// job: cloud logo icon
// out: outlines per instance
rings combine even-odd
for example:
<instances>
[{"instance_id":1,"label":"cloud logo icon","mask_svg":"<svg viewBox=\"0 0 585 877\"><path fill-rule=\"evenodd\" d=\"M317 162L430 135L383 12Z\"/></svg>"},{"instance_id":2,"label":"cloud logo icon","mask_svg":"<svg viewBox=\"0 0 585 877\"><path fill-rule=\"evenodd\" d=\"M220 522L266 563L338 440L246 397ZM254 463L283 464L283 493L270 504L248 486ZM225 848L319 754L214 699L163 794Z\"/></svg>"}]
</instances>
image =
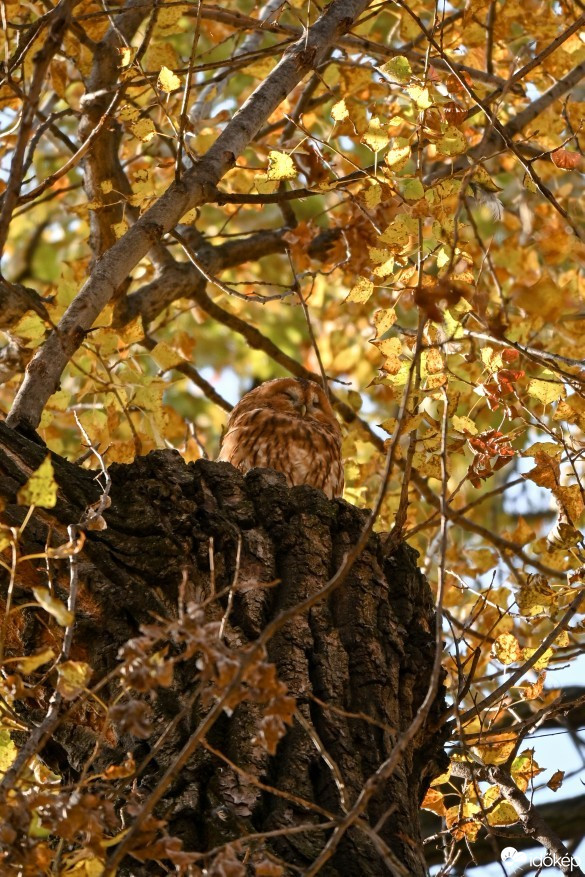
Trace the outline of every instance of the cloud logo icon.
<instances>
[{"instance_id":1,"label":"cloud logo icon","mask_svg":"<svg viewBox=\"0 0 585 877\"><path fill-rule=\"evenodd\" d=\"M506 847L501 853L501 860L506 861L513 860L517 854L517 850L513 847Z\"/></svg>"},{"instance_id":2,"label":"cloud logo icon","mask_svg":"<svg viewBox=\"0 0 585 877\"><path fill-rule=\"evenodd\" d=\"M501 859L503 862L507 861L522 862L526 861L527 858L525 853L518 851L513 847L506 847L501 853Z\"/></svg>"}]
</instances>

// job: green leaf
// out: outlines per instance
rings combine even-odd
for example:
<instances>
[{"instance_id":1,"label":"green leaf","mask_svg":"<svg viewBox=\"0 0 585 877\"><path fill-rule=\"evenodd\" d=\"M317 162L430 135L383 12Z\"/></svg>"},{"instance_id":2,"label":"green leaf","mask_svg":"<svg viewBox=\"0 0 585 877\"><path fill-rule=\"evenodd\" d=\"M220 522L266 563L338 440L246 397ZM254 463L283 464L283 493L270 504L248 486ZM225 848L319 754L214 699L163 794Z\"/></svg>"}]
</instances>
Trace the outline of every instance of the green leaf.
<instances>
[{"instance_id":1,"label":"green leaf","mask_svg":"<svg viewBox=\"0 0 585 877\"><path fill-rule=\"evenodd\" d=\"M412 70L409 60L404 56L397 56L384 64L380 69L391 78L398 82L403 83L407 82L412 77Z\"/></svg>"},{"instance_id":2,"label":"green leaf","mask_svg":"<svg viewBox=\"0 0 585 877\"><path fill-rule=\"evenodd\" d=\"M416 201L424 197L424 188L421 180L417 178L407 179L402 181L401 189L403 197L407 200L412 201Z\"/></svg>"}]
</instances>

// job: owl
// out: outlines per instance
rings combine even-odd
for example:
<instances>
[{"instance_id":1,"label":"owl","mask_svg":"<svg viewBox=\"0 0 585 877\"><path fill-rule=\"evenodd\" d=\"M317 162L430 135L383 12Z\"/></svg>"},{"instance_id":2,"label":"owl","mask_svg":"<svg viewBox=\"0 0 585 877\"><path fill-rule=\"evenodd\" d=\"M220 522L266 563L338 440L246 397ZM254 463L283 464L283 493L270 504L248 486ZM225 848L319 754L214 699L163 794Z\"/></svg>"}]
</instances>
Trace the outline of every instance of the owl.
<instances>
[{"instance_id":1,"label":"owl","mask_svg":"<svg viewBox=\"0 0 585 877\"><path fill-rule=\"evenodd\" d=\"M271 468L283 473L290 486L308 484L320 488L331 499L342 494L344 479L341 451L341 431L325 392L313 380L286 378L267 381L243 396L230 415L218 459L229 462L244 473L255 467Z\"/></svg>"}]
</instances>

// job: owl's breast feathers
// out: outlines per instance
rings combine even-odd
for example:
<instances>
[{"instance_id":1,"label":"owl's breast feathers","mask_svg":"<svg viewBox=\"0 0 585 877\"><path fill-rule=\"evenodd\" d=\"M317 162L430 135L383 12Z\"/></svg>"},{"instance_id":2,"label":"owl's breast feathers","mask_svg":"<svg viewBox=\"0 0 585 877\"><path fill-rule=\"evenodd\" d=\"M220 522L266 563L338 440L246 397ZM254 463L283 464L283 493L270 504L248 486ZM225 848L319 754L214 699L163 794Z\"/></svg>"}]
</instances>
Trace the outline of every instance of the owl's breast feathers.
<instances>
[{"instance_id":1,"label":"owl's breast feathers","mask_svg":"<svg viewBox=\"0 0 585 877\"><path fill-rule=\"evenodd\" d=\"M330 424L309 418L300 418L266 408L256 408L238 413L234 410L224 437L218 459L229 462L243 472L256 467L272 468L284 474L290 486L308 484L322 489L330 499L342 494L344 482L343 469L341 457L341 431L336 421Z\"/></svg>"}]
</instances>

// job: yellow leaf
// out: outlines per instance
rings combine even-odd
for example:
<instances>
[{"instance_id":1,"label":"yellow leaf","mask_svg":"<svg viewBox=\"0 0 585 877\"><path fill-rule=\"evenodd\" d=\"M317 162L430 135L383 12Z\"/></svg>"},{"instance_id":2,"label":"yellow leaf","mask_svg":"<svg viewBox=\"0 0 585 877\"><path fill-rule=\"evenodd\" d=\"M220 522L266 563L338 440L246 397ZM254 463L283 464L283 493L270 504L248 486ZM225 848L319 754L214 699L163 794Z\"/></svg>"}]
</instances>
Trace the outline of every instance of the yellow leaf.
<instances>
[{"instance_id":1,"label":"yellow leaf","mask_svg":"<svg viewBox=\"0 0 585 877\"><path fill-rule=\"evenodd\" d=\"M534 761L534 749L528 749L522 751L514 760L512 766L511 775L522 792L526 791L531 780L545 770Z\"/></svg>"},{"instance_id":2,"label":"yellow leaf","mask_svg":"<svg viewBox=\"0 0 585 877\"><path fill-rule=\"evenodd\" d=\"M17 498L18 504L23 505L33 505L45 508L54 508L57 501L57 485L54 478L54 473L50 453L40 466L31 476L24 486L18 491Z\"/></svg>"},{"instance_id":3,"label":"yellow leaf","mask_svg":"<svg viewBox=\"0 0 585 877\"><path fill-rule=\"evenodd\" d=\"M57 59L52 59L50 66L50 71L53 88L57 95L64 100L66 99L66 91L69 80L67 66L67 62Z\"/></svg>"},{"instance_id":4,"label":"yellow leaf","mask_svg":"<svg viewBox=\"0 0 585 877\"><path fill-rule=\"evenodd\" d=\"M269 179L266 173L258 173L254 179L254 184L259 194L272 194L278 189L278 181Z\"/></svg>"},{"instance_id":5,"label":"yellow leaf","mask_svg":"<svg viewBox=\"0 0 585 877\"><path fill-rule=\"evenodd\" d=\"M36 347L46 335L46 327L41 317L35 313L28 313L23 316L11 330L11 334L16 336L23 341L27 347Z\"/></svg>"},{"instance_id":6,"label":"yellow leaf","mask_svg":"<svg viewBox=\"0 0 585 877\"><path fill-rule=\"evenodd\" d=\"M389 141L389 138L386 132L382 127L380 119L372 116L367 131L362 135L361 142L374 152L377 152L386 147Z\"/></svg>"},{"instance_id":7,"label":"yellow leaf","mask_svg":"<svg viewBox=\"0 0 585 877\"><path fill-rule=\"evenodd\" d=\"M491 765L504 763L515 749L516 742L510 733L500 735L502 739L495 738L488 743L483 744L480 746L474 746L473 749L479 756L485 765Z\"/></svg>"},{"instance_id":8,"label":"yellow leaf","mask_svg":"<svg viewBox=\"0 0 585 877\"><path fill-rule=\"evenodd\" d=\"M43 650L32 655L20 658L16 664L18 671L26 675L35 671L39 667L49 662L55 655L54 651L50 647Z\"/></svg>"},{"instance_id":9,"label":"yellow leaf","mask_svg":"<svg viewBox=\"0 0 585 877\"><path fill-rule=\"evenodd\" d=\"M505 801L503 801L493 808L495 809L489 811L487 815L487 820L489 824L494 826L505 825L509 825L518 822L518 814L513 805Z\"/></svg>"},{"instance_id":10,"label":"yellow leaf","mask_svg":"<svg viewBox=\"0 0 585 877\"><path fill-rule=\"evenodd\" d=\"M3 525L0 524L0 552L4 551L8 547L16 540L10 530Z\"/></svg>"},{"instance_id":11,"label":"yellow leaf","mask_svg":"<svg viewBox=\"0 0 585 877\"><path fill-rule=\"evenodd\" d=\"M47 588L41 587L37 587L32 589L35 598L42 608L54 617L59 625L63 627L70 625L74 621L74 616L60 600L53 596Z\"/></svg>"},{"instance_id":12,"label":"yellow leaf","mask_svg":"<svg viewBox=\"0 0 585 877\"><path fill-rule=\"evenodd\" d=\"M387 339L373 342L380 352L384 357L384 362L381 366L383 370L395 375L400 371L402 363L399 357L402 352L402 341L398 338Z\"/></svg>"},{"instance_id":13,"label":"yellow leaf","mask_svg":"<svg viewBox=\"0 0 585 877\"><path fill-rule=\"evenodd\" d=\"M434 454L428 454L421 452L415 452L413 459L413 466L419 474L425 477L431 477L440 480L442 477L442 468L440 455ZM410 364L402 364L407 366L407 375L410 368ZM402 370L398 373L397 378L402 374ZM402 381L406 384L407 377Z\"/></svg>"},{"instance_id":14,"label":"yellow leaf","mask_svg":"<svg viewBox=\"0 0 585 877\"><path fill-rule=\"evenodd\" d=\"M17 749L11 738L8 730L0 728L0 775L6 772L6 771L12 764L17 754Z\"/></svg>"},{"instance_id":15,"label":"yellow leaf","mask_svg":"<svg viewBox=\"0 0 585 877\"><path fill-rule=\"evenodd\" d=\"M541 453L553 458L557 458L560 460L562 453L562 449L558 444L551 442L536 442L528 447L522 452L523 456L534 457Z\"/></svg>"},{"instance_id":16,"label":"yellow leaf","mask_svg":"<svg viewBox=\"0 0 585 877\"><path fill-rule=\"evenodd\" d=\"M442 135L435 143L437 150L440 154L449 156L458 155L464 153L467 149L468 144L465 136L456 126L448 126Z\"/></svg>"},{"instance_id":17,"label":"yellow leaf","mask_svg":"<svg viewBox=\"0 0 585 877\"><path fill-rule=\"evenodd\" d=\"M402 196L409 201L417 201L424 197L424 187L421 181L417 178L404 179L401 186Z\"/></svg>"},{"instance_id":18,"label":"yellow leaf","mask_svg":"<svg viewBox=\"0 0 585 877\"><path fill-rule=\"evenodd\" d=\"M267 179L279 181L282 180L293 180L297 175L297 171L293 161L290 155L277 151L271 151L268 157L269 165L268 163Z\"/></svg>"},{"instance_id":19,"label":"yellow leaf","mask_svg":"<svg viewBox=\"0 0 585 877\"><path fill-rule=\"evenodd\" d=\"M86 850L77 850L66 856L63 861L63 870L60 871L61 877L102 877L105 871L105 865L100 859L96 858L94 854Z\"/></svg>"},{"instance_id":20,"label":"yellow leaf","mask_svg":"<svg viewBox=\"0 0 585 877\"><path fill-rule=\"evenodd\" d=\"M168 93L181 87L181 79L166 66L162 66L157 81L157 87L161 90Z\"/></svg>"},{"instance_id":21,"label":"yellow leaf","mask_svg":"<svg viewBox=\"0 0 585 877\"><path fill-rule=\"evenodd\" d=\"M391 147L386 154L384 158L385 164L393 170L398 171L406 164L410 157L411 153L411 145L409 139L404 137L393 138Z\"/></svg>"},{"instance_id":22,"label":"yellow leaf","mask_svg":"<svg viewBox=\"0 0 585 877\"><path fill-rule=\"evenodd\" d=\"M528 394L539 400L542 404L546 405L564 398L566 395L566 390L562 383L554 380L542 380L534 379L529 382L528 389Z\"/></svg>"},{"instance_id":23,"label":"yellow leaf","mask_svg":"<svg viewBox=\"0 0 585 877\"><path fill-rule=\"evenodd\" d=\"M393 326L396 321L397 317L394 307L387 309L380 309L375 311L372 318L376 329L376 337L380 337Z\"/></svg>"},{"instance_id":24,"label":"yellow leaf","mask_svg":"<svg viewBox=\"0 0 585 877\"><path fill-rule=\"evenodd\" d=\"M426 351L423 351L421 369L424 377L430 374L436 374L442 371L445 364L441 352L436 348L431 348Z\"/></svg>"},{"instance_id":25,"label":"yellow leaf","mask_svg":"<svg viewBox=\"0 0 585 877\"><path fill-rule=\"evenodd\" d=\"M453 834L454 838L459 840L465 837L473 842L477 836L482 826L480 821L473 819L474 816L481 813L481 809L478 805L471 802L466 802L462 805L458 803L446 811L446 824Z\"/></svg>"},{"instance_id":26,"label":"yellow leaf","mask_svg":"<svg viewBox=\"0 0 585 877\"><path fill-rule=\"evenodd\" d=\"M493 645L493 652L495 657L503 664L508 665L519 661L522 657L522 651L515 636L508 633L498 636Z\"/></svg>"},{"instance_id":27,"label":"yellow leaf","mask_svg":"<svg viewBox=\"0 0 585 877\"><path fill-rule=\"evenodd\" d=\"M533 666L533 670L537 671L543 670L547 667L550 660L553 655L553 650L549 647L540 657ZM523 649L523 660L529 660L537 650L536 648L529 648L527 647Z\"/></svg>"},{"instance_id":28,"label":"yellow leaf","mask_svg":"<svg viewBox=\"0 0 585 877\"><path fill-rule=\"evenodd\" d=\"M80 692L86 688L92 674L92 669L88 664L83 662L70 660L62 663L57 666L58 677L56 688L65 700L70 700L77 696Z\"/></svg>"},{"instance_id":29,"label":"yellow leaf","mask_svg":"<svg viewBox=\"0 0 585 877\"><path fill-rule=\"evenodd\" d=\"M372 209L380 203L382 196L382 188L377 182L371 182L365 189L363 193L365 202L368 208Z\"/></svg>"},{"instance_id":30,"label":"yellow leaf","mask_svg":"<svg viewBox=\"0 0 585 877\"><path fill-rule=\"evenodd\" d=\"M346 105L345 100L342 99L333 105L331 111L331 115L335 122L340 122L349 117L349 113Z\"/></svg>"},{"instance_id":31,"label":"yellow leaf","mask_svg":"<svg viewBox=\"0 0 585 877\"><path fill-rule=\"evenodd\" d=\"M154 138L156 131L154 124L150 118L143 118L131 123L131 129L133 134L139 139L144 142L148 142Z\"/></svg>"},{"instance_id":32,"label":"yellow leaf","mask_svg":"<svg viewBox=\"0 0 585 877\"><path fill-rule=\"evenodd\" d=\"M374 286L372 282L366 278L361 277L351 290L346 299L347 302L366 303L374 291Z\"/></svg>"},{"instance_id":33,"label":"yellow leaf","mask_svg":"<svg viewBox=\"0 0 585 877\"><path fill-rule=\"evenodd\" d=\"M113 190L113 184L111 180L103 180L100 184L100 188L103 193L107 194Z\"/></svg>"},{"instance_id":34,"label":"yellow leaf","mask_svg":"<svg viewBox=\"0 0 585 877\"><path fill-rule=\"evenodd\" d=\"M546 677L546 673L544 672L539 673L537 679L534 683L527 683L519 688L523 700L533 700L537 698L541 695Z\"/></svg>"},{"instance_id":35,"label":"yellow leaf","mask_svg":"<svg viewBox=\"0 0 585 877\"><path fill-rule=\"evenodd\" d=\"M584 505L580 485L572 485L558 487L555 494L561 503L570 520L574 522L580 517L584 509Z\"/></svg>"},{"instance_id":36,"label":"yellow leaf","mask_svg":"<svg viewBox=\"0 0 585 877\"><path fill-rule=\"evenodd\" d=\"M370 246L368 249L370 258L373 262L378 264L383 262L391 255L391 251L385 248L375 247Z\"/></svg>"},{"instance_id":37,"label":"yellow leaf","mask_svg":"<svg viewBox=\"0 0 585 877\"><path fill-rule=\"evenodd\" d=\"M127 67L131 63L133 55L135 51L132 47L127 46L123 46L117 49L120 57L119 66L121 68Z\"/></svg>"},{"instance_id":38,"label":"yellow leaf","mask_svg":"<svg viewBox=\"0 0 585 877\"><path fill-rule=\"evenodd\" d=\"M473 420L466 416L462 416L454 415L452 419L453 427L456 431L465 434L476 435L478 431Z\"/></svg>"},{"instance_id":39,"label":"yellow leaf","mask_svg":"<svg viewBox=\"0 0 585 877\"><path fill-rule=\"evenodd\" d=\"M134 123L139 117L140 113L138 108L130 104L122 105L117 114L119 119L124 122Z\"/></svg>"},{"instance_id":40,"label":"yellow leaf","mask_svg":"<svg viewBox=\"0 0 585 877\"><path fill-rule=\"evenodd\" d=\"M441 248L437 254L436 261L437 266L439 269L443 267L449 263L450 259L450 255L445 247L441 247Z\"/></svg>"},{"instance_id":41,"label":"yellow leaf","mask_svg":"<svg viewBox=\"0 0 585 877\"><path fill-rule=\"evenodd\" d=\"M117 240L125 234L129 227L127 221L124 219L119 222L112 224L112 228Z\"/></svg>"},{"instance_id":42,"label":"yellow leaf","mask_svg":"<svg viewBox=\"0 0 585 877\"><path fill-rule=\"evenodd\" d=\"M144 329L141 317L137 317L119 329L119 337L127 344L138 342L144 337Z\"/></svg>"},{"instance_id":43,"label":"yellow leaf","mask_svg":"<svg viewBox=\"0 0 585 877\"><path fill-rule=\"evenodd\" d=\"M151 355L158 365L165 370L169 370L184 360L182 356L169 345L165 342L160 342L151 350Z\"/></svg>"},{"instance_id":44,"label":"yellow leaf","mask_svg":"<svg viewBox=\"0 0 585 877\"><path fill-rule=\"evenodd\" d=\"M428 88L416 85L414 85L407 88L406 91L420 109L427 109L432 105L432 101L430 97Z\"/></svg>"},{"instance_id":45,"label":"yellow leaf","mask_svg":"<svg viewBox=\"0 0 585 877\"><path fill-rule=\"evenodd\" d=\"M410 237L416 233L417 229L417 222L415 218L406 214L398 214L379 238L380 242L386 244L395 249L400 249L409 243Z\"/></svg>"},{"instance_id":46,"label":"yellow leaf","mask_svg":"<svg viewBox=\"0 0 585 877\"><path fill-rule=\"evenodd\" d=\"M156 26L158 34L168 36L174 33L182 33L185 24L181 22L181 17L187 14L189 10L189 4L184 5L171 3L165 5L161 3L159 13L156 22Z\"/></svg>"}]
</instances>

